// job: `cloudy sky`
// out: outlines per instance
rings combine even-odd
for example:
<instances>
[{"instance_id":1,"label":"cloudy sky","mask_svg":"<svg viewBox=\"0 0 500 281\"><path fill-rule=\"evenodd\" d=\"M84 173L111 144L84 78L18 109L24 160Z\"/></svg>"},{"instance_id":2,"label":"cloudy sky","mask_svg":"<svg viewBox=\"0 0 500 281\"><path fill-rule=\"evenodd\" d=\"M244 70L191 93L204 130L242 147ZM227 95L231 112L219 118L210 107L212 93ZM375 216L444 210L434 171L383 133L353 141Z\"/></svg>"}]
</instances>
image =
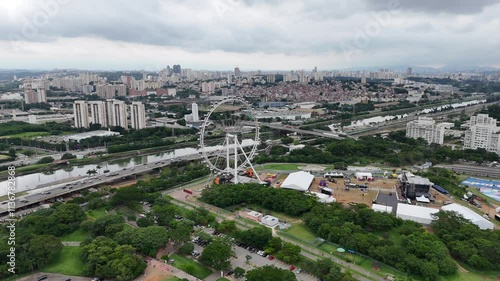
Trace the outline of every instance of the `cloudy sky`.
<instances>
[{"instance_id":1,"label":"cloudy sky","mask_svg":"<svg viewBox=\"0 0 500 281\"><path fill-rule=\"evenodd\" d=\"M174 64L181 64L183 68L225 70L238 66L243 70L258 70L312 69L315 65L320 69L336 69L356 67L393 66L408 65L417 66L471 65L500 67L500 0L273 0L14 0L2 0L0 12L0 68L22 68L37 69L70 68L111 70L124 69L141 69L152 71Z\"/></svg>"}]
</instances>

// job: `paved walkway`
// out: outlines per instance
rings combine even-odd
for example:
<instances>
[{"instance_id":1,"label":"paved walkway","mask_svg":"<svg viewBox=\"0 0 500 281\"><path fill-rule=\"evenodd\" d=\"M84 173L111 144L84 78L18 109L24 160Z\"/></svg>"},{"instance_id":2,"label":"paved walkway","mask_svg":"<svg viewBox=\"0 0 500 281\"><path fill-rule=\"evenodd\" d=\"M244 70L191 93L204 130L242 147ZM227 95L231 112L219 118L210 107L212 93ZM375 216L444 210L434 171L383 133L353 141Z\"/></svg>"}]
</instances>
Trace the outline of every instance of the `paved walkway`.
<instances>
[{"instance_id":1,"label":"paved walkway","mask_svg":"<svg viewBox=\"0 0 500 281\"><path fill-rule=\"evenodd\" d=\"M79 247L81 242L79 241L63 241L62 244L64 246Z\"/></svg>"}]
</instances>

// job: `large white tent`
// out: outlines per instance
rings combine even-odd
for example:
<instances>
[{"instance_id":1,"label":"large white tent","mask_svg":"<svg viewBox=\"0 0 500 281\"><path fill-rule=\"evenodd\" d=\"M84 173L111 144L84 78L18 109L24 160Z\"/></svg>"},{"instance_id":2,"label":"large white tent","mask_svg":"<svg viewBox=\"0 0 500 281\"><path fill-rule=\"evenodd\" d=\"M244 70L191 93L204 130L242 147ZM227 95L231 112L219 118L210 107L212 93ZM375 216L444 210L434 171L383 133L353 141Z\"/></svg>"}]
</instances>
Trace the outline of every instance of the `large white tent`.
<instances>
[{"instance_id":1,"label":"large white tent","mask_svg":"<svg viewBox=\"0 0 500 281\"><path fill-rule=\"evenodd\" d=\"M441 209L445 211L453 211L459 214L465 218L478 226L482 229L494 229L494 224L475 212L468 208L458 204L454 203L442 207Z\"/></svg>"},{"instance_id":2,"label":"large white tent","mask_svg":"<svg viewBox=\"0 0 500 281\"><path fill-rule=\"evenodd\" d=\"M301 171L297 172L296 172L289 174L289 175L281 185L281 188L290 189L301 191L307 191L312 183L314 179L314 175L311 174L307 172Z\"/></svg>"},{"instance_id":3,"label":"large white tent","mask_svg":"<svg viewBox=\"0 0 500 281\"><path fill-rule=\"evenodd\" d=\"M402 219L414 221L426 225L430 225L434 219L432 215L439 212L439 209L430 208L407 204L398 203L397 207L396 216Z\"/></svg>"}]
</instances>

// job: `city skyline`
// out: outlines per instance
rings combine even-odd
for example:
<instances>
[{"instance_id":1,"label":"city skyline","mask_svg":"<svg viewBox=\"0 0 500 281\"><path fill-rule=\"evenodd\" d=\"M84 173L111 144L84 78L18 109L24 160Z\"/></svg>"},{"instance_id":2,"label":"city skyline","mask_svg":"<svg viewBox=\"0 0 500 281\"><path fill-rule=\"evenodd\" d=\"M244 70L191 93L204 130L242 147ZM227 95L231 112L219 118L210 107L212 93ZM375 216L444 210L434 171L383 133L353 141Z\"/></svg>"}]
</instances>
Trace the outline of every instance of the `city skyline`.
<instances>
[{"instance_id":1,"label":"city skyline","mask_svg":"<svg viewBox=\"0 0 500 281\"><path fill-rule=\"evenodd\" d=\"M500 10L499 1L488 0L476 1L423 1L393 0L374 3L367 0L345 1L262 1L256 0L168 1L128 2L106 1L26 0L3 3L0 20L0 58L3 62L1 68L12 69L38 69L71 68L99 70L136 70L155 71L176 63L194 69L231 70L237 65L241 71L291 69L335 69L377 67L400 65L431 67L460 65L500 67L500 39L494 35L500 24L496 16Z\"/></svg>"}]
</instances>

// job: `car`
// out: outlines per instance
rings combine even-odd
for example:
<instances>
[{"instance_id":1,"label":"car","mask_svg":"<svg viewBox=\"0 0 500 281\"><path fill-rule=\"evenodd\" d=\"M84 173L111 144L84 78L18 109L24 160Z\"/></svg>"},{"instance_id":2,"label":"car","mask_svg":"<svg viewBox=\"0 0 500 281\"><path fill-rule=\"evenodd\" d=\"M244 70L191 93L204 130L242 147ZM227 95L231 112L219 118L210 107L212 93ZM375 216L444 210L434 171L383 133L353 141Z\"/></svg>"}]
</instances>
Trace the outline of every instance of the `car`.
<instances>
[{"instance_id":1,"label":"car","mask_svg":"<svg viewBox=\"0 0 500 281\"><path fill-rule=\"evenodd\" d=\"M67 187L68 186L63 186L62 189L66 189Z\"/></svg>"},{"instance_id":2,"label":"car","mask_svg":"<svg viewBox=\"0 0 500 281\"><path fill-rule=\"evenodd\" d=\"M267 258L270 260L274 260L275 258L275 257L271 255Z\"/></svg>"},{"instance_id":3,"label":"car","mask_svg":"<svg viewBox=\"0 0 500 281\"><path fill-rule=\"evenodd\" d=\"M73 187L71 186L67 189L73 189Z\"/></svg>"},{"instance_id":4,"label":"car","mask_svg":"<svg viewBox=\"0 0 500 281\"><path fill-rule=\"evenodd\" d=\"M0 204L4 205L8 203L8 202L9 201L5 201Z\"/></svg>"},{"instance_id":5,"label":"car","mask_svg":"<svg viewBox=\"0 0 500 281\"><path fill-rule=\"evenodd\" d=\"M302 269L298 268L300 269L297 269L296 273L301 273L302 271Z\"/></svg>"},{"instance_id":6,"label":"car","mask_svg":"<svg viewBox=\"0 0 500 281\"><path fill-rule=\"evenodd\" d=\"M225 275L230 276L235 273L234 272L234 271L230 271Z\"/></svg>"},{"instance_id":7,"label":"car","mask_svg":"<svg viewBox=\"0 0 500 281\"><path fill-rule=\"evenodd\" d=\"M289 269L292 271L295 269L295 266L291 265Z\"/></svg>"},{"instance_id":8,"label":"car","mask_svg":"<svg viewBox=\"0 0 500 281\"><path fill-rule=\"evenodd\" d=\"M39 281L47 279L49 277L46 275L41 275L43 276L39 276L37 279L37 281Z\"/></svg>"},{"instance_id":9,"label":"car","mask_svg":"<svg viewBox=\"0 0 500 281\"><path fill-rule=\"evenodd\" d=\"M67 278L63 281L71 281L71 279L69 278Z\"/></svg>"},{"instance_id":10,"label":"car","mask_svg":"<svg viewBox=\"0 0 500 281\"><path fill-rule=\"evenodd\" d=\"M92 281L104 281L104 279L103 278L95 277L97 278L93 278Z\"/></svg>"}]
</instances>

